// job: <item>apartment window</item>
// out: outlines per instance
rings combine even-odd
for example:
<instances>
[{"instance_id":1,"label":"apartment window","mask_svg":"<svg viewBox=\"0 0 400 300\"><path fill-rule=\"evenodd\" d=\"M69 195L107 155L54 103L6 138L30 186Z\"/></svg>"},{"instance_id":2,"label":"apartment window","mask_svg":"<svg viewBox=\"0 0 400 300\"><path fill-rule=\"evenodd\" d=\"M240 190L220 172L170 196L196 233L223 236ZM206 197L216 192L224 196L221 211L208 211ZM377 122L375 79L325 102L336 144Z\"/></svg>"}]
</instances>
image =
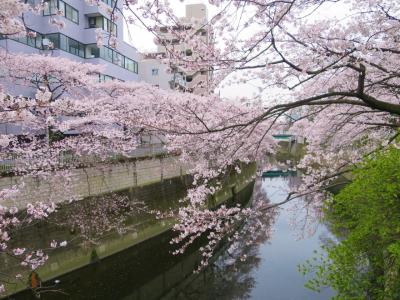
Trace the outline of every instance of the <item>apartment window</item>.
<instances>
[{"instance_id":1,"label":"apartment window","mask_svg":"<svg viewBox=\"0 0 400 300\"><path fill-rule=\"evenodd\" d=\"M97 18L99 17L88 17L89 28L97 28L100 26L97 26Z\"/></svg>"},{"instance_id":2,"label":"apartment window","mask_svg":"<svg viewBox=\"0 0 400 300\"><path fill-rule=\"evenodd\" d=\"M125 69L130 70L128 71L134 72L135 68L135 63L134 61L130 59L125 57Z\"/></svg>"},{"instance_id":3,"label":"apartment window","mask_svg":"<svg viewBox=\"0 0 400 300\"><path fill-rule=\"evenodd\" d=\"M88 44L90 45L86 45L85 56L87 58L96 58L100 57L100 50L97 46L96 44Z\"/></svg>"},{"instance_id":4,"label":"apartment window","mask_svg":"<svg viewBox=\"0 0 400 300\"><path fill-rule=\"evenodd\" d=\"M155 68L153 69L152 70L152 76L158 76L158 71L160 71L156 68Z\"/></svg>"},{"instance_id":5,"label":"apartment window","mask_svg":"<svg viewBox=\"0 0 400 300\"><path fill-rule=\"evenodd\" d=\"M46 0L45 3L47 4L42 14L46 16L51 15L56 15L58 11L60 11L62 16L63 16L67 19L77 24L79 24L79 11L74 8L68 4L61 0Z\"/></svg>"},{"instance_id":6,"label":"apartment window","mask_svg":"<svg viewBox=\"0 0 400 300\"><path fill-rule=\"evenodd\" d=\"M41 34L37 33L36 34L35 43L35 47L39 49L41 49L43 45L42 42L43 39Z\"/></svg>"},{"instance_id":7,"label":"apartment window","mask_svg":"<svg viewBox=\"0 0 400 300\"><path fill-rule=\"evenodd\" d=\"M36 39L35 37L27 36L27 45L32 46L30 47L35 47L36 45Z\"/></svg>"},{"instance_id":8,"label":"apartment window","mask_svg":"<svg viewBox=\"0 0 400 300\"><path fill-rule=\"evenodd\" d=\"M103 0L101 1L112 7L114 7L115 3L115 0Z\"/></svg>"},{"instance_id":9,"label":"apartment window","mask_svg":"<svg viewBox=\"0 0 400 300\"><path fill-rule=\"evenodd\" d=\"M106 31L116 36L117 34L117 26L115 23L108 19L102 16L96 16L94 17L88 17L89 28L101 28Z\"/></svg>"},{"instance_id":10,"label":"apartment window","mask_svg":"<svg viewBox=\"0 0 400 300\"><path fill-rule=\"evenodd\" d=\"M43 15L46 16L53 15L57 14L58 8L58 0L46 0L45 2L44 0L45 7L44 5Z\"/></svg>"},{"instance_id":11,"label":"apartment window","mask_svg":"<svg viewBox=\"0 0 400 300\"><path fill-rule=\"evenodd\" d=\"M84 57L84 49L83 45L75 40L71 39L69 39L67 40L68 44L67 47L67 52L68 52L77 56Z\"/></svg>"},{"instance_id":12,"label":"apartment window","mask_svg":"<svg viewBox=\"0 0 400 300\"><path fill-rule=\"evenodd\" d=\"M116 79L115 78L111 76L103 74L99 74L99 82L104 82L108 81Z\"/></svg>"},{"instance_id":13,"label":"apartment window","mask_svg":"<svg viewBox=\"0 0 400 300\"><path fill-rule=\"evenodd\" d=\"M104 17L103 18L103 30L104 30L114 35L117 35L117 25L115 23L108 19Z\"/></svg>"},{"instance_id":14,"label":"apartment window","mask_svg":"<svg viewBox=\"0 0 400 300\"><path fill-rule=\"evenodd\" d=\"M54 33L56 34L49 34L45 35L45 38L49 40L53 44L53 48L56 49L60 49L70 53L77 56L84 58L85 56L85 45L75 40L64 35L59 33Z\"/></svg>"},{"instance_id":15,"label":"apartment window","mask_svg":"<svg viewBox=\"0 0 400 300\"><path fill-rule=\"evenodd\" d=\"M70 6L63 1L62 0L58 0L58 8L61 13L61 15L65 17L66 15L66 11L65 13L66 7L66 5Z\"/></svg>"},{"instance_id":16,"label":"apartment window","mask_svg":"<svg viewBox=\"0 0 400 300\"><path fill-rule=\"evenodd\" d=\"M34 37L30 35L25 35L18 37L10 38L13 40L17 41L35 48L42 49L42 35L39 33L28 28L27 27L27 31L31 33L35 33L36 35L36 37ZM9 37L0 34L0 39L6 39Z\"/></svg>"},{"instance_id":17,"label":"apartment window","mask_svg":"<svg viewBox=\"0 0 400 300\"><path fill-rule=\"evenodd\" d=\"M107 47L101 47L100 50L100 57L108 61L113 62L113 50Z\"/></svg>"},{"instance_id":18,"label":"apartment window","mask_svg":"<svg viewBox=\"0 0 400 300\"><path fill-rule=\"evenodd\" d=\"M65 6L65 18L66 18L71 21L77 24L79 24L79 14L78 10L75 9L71 6L65 3L64 2ZM62 2L61 0L60 2Z\"/></svg>"},{"instance_id":19,"label":"apartment window","mask_svg":"<svg viewBox=\"0 0 400 300\"><path fill-rule=\"evenodd\" d=\"M114 50L108 47L102 46L99 51L100 53L100 57L117 65L137 74L138 72L138 66L137 62L128 58Z\"/></svg>"},{"instance_id":20,"label":"apartment window","mask_svg":"<svg viewBox=\"0 0 400 300\"><path fill-rule=\"evenodd\" d=\"M124 61L125 57L117 52L115 51L113 51L113 63L122 67L125 67L125 63Z\"/></svg>"},{"instance_id":21,"label":"apartment window","mask_svg":"<svg viewBox=\"0 0 400 300\"><path fill-rule=\"evenodd\" d=\"M26 35L22 35L14 39L21 43L26 44L27 44L27 37Z\"/></svg>"},{"instance_id":22,"label":"apartment window","mask_svg":"<svg viewBox=\"0 0 400 300\"><path fill-rule=\"evenodd\" d=\"M44 37L52 43L52 47L49 48L55 49L55 48L59 49L60 47L60 34L57 33L53 34L48 34Z\"/></svg>"},{"instance_id":23,"label":"apartment window","mask_svg":"<svg viewBox=\"0 0 400 300\"><path fill-rule=\"evenodd\" d=\"M49 44L43 45L43 41L46 39L52 45L51 49L59 49L83 58L95 58L100 57L125 69L131 72L138 74L138 63L135 61L124 56L111 48L105 47L98 48L96 44L90 44L86 45L60 33L47 34L45 35L36 32L36 37L23 36L16 38L11 38L14 40L39 49L49 49L42 47ZM7 36L0 35L0 39L7 39ZM34 31L28 29L29 31L34 32Z\"/></svg>"}]
</instances>

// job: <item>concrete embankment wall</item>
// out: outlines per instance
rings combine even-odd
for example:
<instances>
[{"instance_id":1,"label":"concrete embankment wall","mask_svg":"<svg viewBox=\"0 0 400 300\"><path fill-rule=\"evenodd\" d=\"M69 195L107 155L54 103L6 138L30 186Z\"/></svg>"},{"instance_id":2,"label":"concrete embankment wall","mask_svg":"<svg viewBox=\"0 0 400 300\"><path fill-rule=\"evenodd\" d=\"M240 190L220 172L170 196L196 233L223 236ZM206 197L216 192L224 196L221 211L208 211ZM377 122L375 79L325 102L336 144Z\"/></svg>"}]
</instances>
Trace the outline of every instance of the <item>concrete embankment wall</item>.
<instances>
[{"instance_id":1,"label":"concrete embankment wall","mask_svg":"<svg viewBox=\"0 0 400 300\"><path fill-rule=\"evenodd\" d=\"M25 208L28 203L36 202L40 201L45 202L53 202L57 203L69 200L71 196L79 199L134 187L143 186L168 179L185 175L187 169L183 164L179 162L177 156L167 156L164 157L141 159L118 163L101 164L91 167L80 168L69 171L70 183L66 184L63 180L61 173L56 173L46 179L31 176L23 178L24 185L14 199L1 204L7 206L15 206L19 208ZM21 184L22 180L19 176L5 176L0 178L0 190Z\"/></svg>"},{"instance_id":2,"label":"concrete embankment wall","mask_svg":"<svg viewBox=\"0 0 400 300\"><path fill-rule=\"evenodd\" d=\"M193 273L201 259L201 254L197 249L205 243L206 237L199 239L181 255L172 255L177 246L169 243L174 236L174 232L168 230L163 233L108 257L97 263L91 264L57 278L61 282L56 286L68 295L64 296L58 293L46 295L47 300L65 300L73 298L86 299L111 299L142 300L171 299L182 299L182 291L186 291L186 285L197 279L198 283L203 284L198 277L203 275ZM253 184L249 184L235 195L235 203L248 203L253 191ZM13 295L14 300L34 300L31 291L28 290L17 295ZM212 261L230 245L223 242ZM44 284L53 285L53 281L49 281ZM98 255L104 255L103 251ZM45 274L41 271L41 277Z\"/></svg>"},{"instance_id":3,"label":"concrete embankment wall","mask_svg":"<svg viewBox=\"0 0 400 300\"><path fill-rule=\"evenodd\" d=\"M97 241L97 245L87 247L79 237L79 233L71 231L69 226L57 224L57 215L62 214L63 209L51 216L52 221L44 224L38 223L15 234L14 239L16 247L20 241L26 246L26 241L30 241L32 248L46 248L52 239L60 241L69 240L68 246L57 250L51 253L49 261L42 267L38 271L43 280L48 280L90 264L93 258L93 250L97 257L101 259L112 255L157 235L169 230L174 222L173 220L158 220L148 211L156 210L165 211L171 208L176 208L180 205L179 201L186 193L191 181L189 175L184 175L185 169L177 162L176 158L171 157L137 162L131 162L107 167L109 172L98 172L97 168L79 174L83 184L91 186L85 191L92 197L103 199L102 194L106 195L113 186L113 191L120 190L118 193L126 195L131 199L136 199L145 203L148 209L147 213L139 211L133 215L129 223L134 225L133 229L122 235L115 232L108 234ZM255 171L255 164L243 166L241 174L230 174L223 179L223 188L210 199L210 205L215 206L235 197L239 192L253 182ZM11 274L21 273L21 268L13 259L0 255L2 271ZM7 292L14 293L24 288L22 283L8 287ZM88 200L78 201L84 207ZM50 185L47 194L52 190ZM89 173L93 176L85 176ZM27 272L22 272L27 276Z\"/></svg>"}]
</instances>

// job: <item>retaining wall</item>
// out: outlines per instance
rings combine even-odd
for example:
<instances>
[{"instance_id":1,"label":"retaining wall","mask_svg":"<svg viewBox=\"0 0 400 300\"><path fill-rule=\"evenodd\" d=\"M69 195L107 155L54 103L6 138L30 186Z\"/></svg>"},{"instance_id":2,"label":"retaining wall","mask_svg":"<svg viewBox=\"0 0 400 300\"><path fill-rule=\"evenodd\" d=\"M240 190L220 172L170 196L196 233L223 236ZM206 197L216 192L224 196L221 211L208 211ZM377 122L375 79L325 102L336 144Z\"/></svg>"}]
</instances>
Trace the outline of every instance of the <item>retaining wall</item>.
<instances>
[{"instance_id":1,"label":"retaining wall","mask_svg":"<svg viewBox=\"0 0 400 300\"><path fill-rule=\"evenodd\" d=\"M100 164L93 167L88 167L71 170L66 175L71 180L63 179L63 172L55 172L45 179L31 176L23 177L24 186L19 188L20 192L13 199L1 204L7 206L15 206L19 208L25 208L28 203L41 201L46 202L53 202L57 203L69 200L73 197L79 199L134 187L143 186L176 177L185 175L187 167L180 163L175 155L165 157L136 160L121 163L105 164ZM0 177L0 190L21 184L23 178L16 176Z\"/></svg>"}]
</instances>

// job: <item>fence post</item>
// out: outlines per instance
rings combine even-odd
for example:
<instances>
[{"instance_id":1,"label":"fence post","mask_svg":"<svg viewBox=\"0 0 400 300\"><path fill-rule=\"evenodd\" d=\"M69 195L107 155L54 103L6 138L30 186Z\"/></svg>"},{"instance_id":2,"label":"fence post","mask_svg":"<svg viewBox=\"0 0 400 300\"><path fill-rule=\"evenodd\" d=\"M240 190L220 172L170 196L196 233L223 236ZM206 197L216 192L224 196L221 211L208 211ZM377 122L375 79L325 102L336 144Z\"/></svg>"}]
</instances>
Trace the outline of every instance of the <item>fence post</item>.
<instances>
[{"instance_id":1,"label":"fence post","mask_svg":"<svg viewBox=\"0 0 400 300\"><path fill-rule=\"evenodd\" d=\"M164 178L164 168L163 159L164 158L160 157L160 174L161 172L160 177L160 181L163 182Z\"/></svg>"},{"instance_id":2,"label":"fence post","mask_svg":"<svg viewBox=\"0 0 400 300\"><path fill-rule=\"evenodd\" d=\"M137 170L136 161L133 161L133 182L134 186L137 186L138 184L138 177Z\"/></svg>"}]
</instances>

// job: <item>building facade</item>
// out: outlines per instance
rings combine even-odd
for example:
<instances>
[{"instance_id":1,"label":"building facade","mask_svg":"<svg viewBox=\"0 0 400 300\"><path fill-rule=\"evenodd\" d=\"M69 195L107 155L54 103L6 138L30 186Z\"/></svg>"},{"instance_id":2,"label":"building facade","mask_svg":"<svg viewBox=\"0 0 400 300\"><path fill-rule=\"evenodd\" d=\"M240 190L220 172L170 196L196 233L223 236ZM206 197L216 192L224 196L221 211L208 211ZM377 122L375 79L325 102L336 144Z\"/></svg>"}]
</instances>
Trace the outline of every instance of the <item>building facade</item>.
<instances>
[{"instance_id":1,"label":"building facade","mask_svg":"<svg viewBox=\"0 0 400 300\"><path fill-rule=\"evenodd\" d=\"M208 14L206 4L190 4L186 6L186 12L185 17L181 18L179 25L172 26L158 27L156 31L158 38L157 52L145 54L142 62L141 75L154 84L164 88L168 88L205 95L210 93L210 82L212 74L211 68L207 66L194 68L188 68L184 61L195 61L199 57L199 53L192 49L190 44L182 42L179 38L180 32L194 34L206 47L212 47L213 43L213 37L211 27L208 23ZM161 62L166 58L171 58L171 51L178 53L181 57L180 61L173 63L172 60L168 60L169 65L167 67Z\"/></svg>"},{"instance_id":2,"label":"building facade","mask_svg":"<svg viewBox=\"0 0 400 300\"><path fill-rule=\"evenodd\" d=\"M85 0L45 0L45 9L39 14L28 13L23 17L28 31L36 32L36 37L24 36L17 38L0 37L0 47L11 53L41 54L71 59L76 61L97 64L104 66L104 71L99 76L100 81L115 79L126 81L143 81L166 90L171 89L202 94L210 93L208 86L212 73L208 67L193 70L189 70L179 63L165 63L163 59L167 57L168 50L171 45L189 59L195 59L198 54L191 50L189 45L176 40L171 32L178 30L195 31L205 44L211 44L213 39L208 20L207 7L203 4L196 4L186 5L186 16L180 19L181 23L179 28L158 27L157 31L159 38L159 42L156 53L150 53L142 54L133 46L124 41L124 18L119 15L115 22L109 20L109 11L115 4L115 0L101 0L104 5L100 6L87 4ZM96 32L100 29L103 34L104 46L98 47L96 39ZM9 93L34 96L19 87ZM60 28L52 24L53 20L61 21L66 25ZM115 47L108 46L111 36L117 40ZM25 0L34 6L40 4L42 0ZM117 1L117 5L122 5L122 1ZM122 7L118 8L122 11Z\"/></svg>"},{"instance_id":3,"label":"building facade","mask_svg":"<svg viewBox=\"0 0 400 300\"><path fill-rule=\"evenodd\" d=\"M28 12L24 17L25 23L28 30L36 33L36 37L25 36L18 38L7 38L3 37L0 41L0 47L12 53L40 53L48 55L64 57L77 61L105 65L104 73L99 74L99 80L119 79L125 81L139 81L139 63L141 55L136 48L123 41L124 31L123 17L120 17L114 22L109 19L106 7L111 8L115 4L113 0L103 0L104 6L89 5L83 0L45 0L45 9L38 15ZM96 43L96 32L99 28L103 31L104 39L104 46L98 47ZM110 36L114 36L117 40L115 48L107 46ZM65 26L60 28L51 24L53 19L64 22ZM41 0L26 0L30 4L35 5L39 4Z\"/></svg>"}]
</instances>

